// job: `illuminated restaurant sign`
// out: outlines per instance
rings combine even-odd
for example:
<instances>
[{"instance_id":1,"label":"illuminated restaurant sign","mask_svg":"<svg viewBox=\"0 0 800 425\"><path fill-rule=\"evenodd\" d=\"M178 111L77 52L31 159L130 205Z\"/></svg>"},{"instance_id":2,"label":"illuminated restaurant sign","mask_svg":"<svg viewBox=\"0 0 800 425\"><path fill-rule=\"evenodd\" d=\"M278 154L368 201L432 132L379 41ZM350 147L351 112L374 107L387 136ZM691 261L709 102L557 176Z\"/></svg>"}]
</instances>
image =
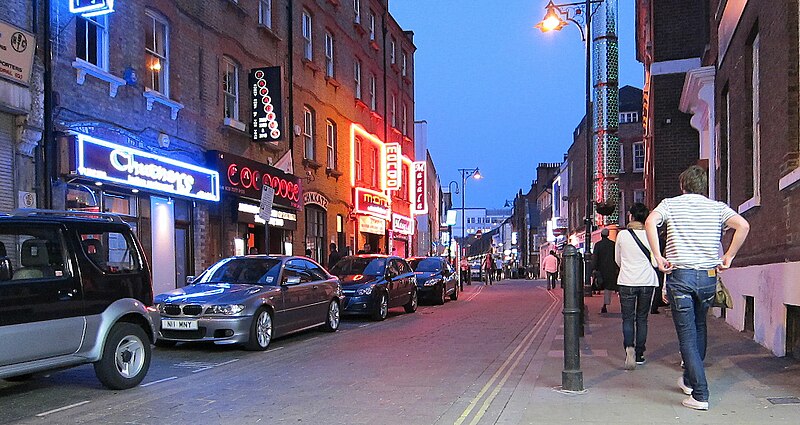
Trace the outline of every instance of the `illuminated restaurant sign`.
<instances>
[{"instance_id":1,"label":"illuminated restaurant sign","mask_svg":"<svg viewBox=\"0 0 800 425\"><path fill-rule=\"evenodd\" d=\"M283 117L281 104L282 98L281 81L281 67L253 68L249 75L249 84L252 96L252 140L266 142L278 141L283 139Z\"/></svg>"},{"instance_id":2,"label":"illuminated restaurant sign","mask_svg":"<svg viewBox=\"0 0 800 425\"><path fill-rule=\"evenodd\" d=\"M359 187L354 188L355 207L354 212L358 214L364 214L369 215L386 220L390 220L390 199L383 193L368 189Z\"/></svg>"},{"instance_id":3,"label":"illuminated restaurant sign","mask_svg":"<svg viewBox=\"0 0 800 425\"><path fill-rule=\"evenodd\" d=\"M370 216L362 216L358 218L359 230L360 232L373 234L384 235L386 231L386 221L381 219Z\"/></svg>"},{"instance_id":4,"label":"illuminated restaurant sign","mask_svg":"<svg viewBox=\"0 0 800 425\"><path fill-rule=\"evenodd\" d=\"M69 9L72 14L79 14L83 17L88 17L102 15L110 13L114 11L114 0L69 0Z\"/></svg>"},{"instance_id":5,"label":"illuminated restaurant sign","mask_svg":"<svg viewBox=\"0 0 800 425\"><path fill-rule=\"evenodd\" d=\"M385 187L389 190L396 190L400 188L401 184L402 169L401 168L401 148L399 143L387 143L385 146L385 156L386 176Z\"/></svg>"},{"instance_id":6,"label":"illuminated restaurant sign","mask_svg":"<svg viewBox=\"0 0 800 425\"><path fill-rule=\"evenodd\" d=\"M422 161L413 162L413 178L412 211L415 214L426 214L428 210L427 200L426 169L426 162Z\"/></svg>"},{"instance_id":7,"label":"illuminated restaurant sign","mask_svg":"<svg viewBox=\"0 0 800 425\"><path fill-rule=\"evenodd\" d=\"M302 190L299 178L274 167L235 155L218 151L210 151L208 155L208 164L219 172L222 177L220 185L222 190L236 195L257 200L261 198L262 185L270 185L275 191L274 204L299 210L302 204Z\"/></svg>"},{"instance_id":8,"label":"illuminated restaurant sign","mask_svg":"<svg viewBox=\"0 0 800 425\"><path fill-rule=\"evenodd\" d=\"M78 133L76 140L77 174L98 180L203 200L219 202L219 174L215 171L154 154L141 151Z\"/></svg>"},{"instance_id":9,"label":"illuminated restaurant sign","mask_svg":"<svg viewBox=\"0 0 800 425\"><path fill-rule=\"evenodd\" d=\"M392 230L396 233L408 235L413 235L414 231L414 219L396 213L392 213Z\"/></svg>"}]
</instances>

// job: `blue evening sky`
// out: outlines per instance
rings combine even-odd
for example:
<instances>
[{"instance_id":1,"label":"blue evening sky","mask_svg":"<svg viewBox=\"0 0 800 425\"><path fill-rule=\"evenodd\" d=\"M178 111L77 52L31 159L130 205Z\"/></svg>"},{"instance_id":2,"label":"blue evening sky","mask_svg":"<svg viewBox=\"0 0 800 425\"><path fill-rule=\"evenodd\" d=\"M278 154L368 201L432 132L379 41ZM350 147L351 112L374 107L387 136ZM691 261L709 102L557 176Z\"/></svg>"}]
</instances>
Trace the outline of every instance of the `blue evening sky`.
<instances>
[{"instance_id":1,"label":"blue evening sky","mask_svg":"<svg viewBox=\"0 0 800 425\"><path fill-rule=\"evenodd\" d=\"M584 113L584 49L577 26L571 25L558 32L544 33L533 27L544 17L547 0L389 0L390 11L402 28L415 32L416 120L428 121L428 146L443 185L455 179L461 185L459 168L479 167L485 179L467 182L466 206L496 208L513 199L519 188L527 193L539 162L561 162L572 140L572 133ZM634 0L621 0L619 7L620 86L631 85L641 88L643 84L643 67L635 58Z\"/></svg>"}]
</instances>

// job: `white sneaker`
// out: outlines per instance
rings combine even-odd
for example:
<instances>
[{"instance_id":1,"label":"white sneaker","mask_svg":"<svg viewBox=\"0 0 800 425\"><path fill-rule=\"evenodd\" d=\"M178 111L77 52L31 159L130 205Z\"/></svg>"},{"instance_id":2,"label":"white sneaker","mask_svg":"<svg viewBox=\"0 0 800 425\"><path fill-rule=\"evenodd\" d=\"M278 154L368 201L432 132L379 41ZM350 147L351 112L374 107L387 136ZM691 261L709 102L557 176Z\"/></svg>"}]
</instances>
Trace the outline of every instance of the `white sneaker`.
<instances>
[{"instance_id":1,"label":"white sneaker","mask_svg":"<svg viewBox=\"0 0 800 425\"><path fill-rule=\"evenodd\" d=\"M628 347L624 350L626 351L626 356L625 360L624 367L627 370L634 370L636 366L635 357L635 351L634 347Z\"/></svg>"},{"instance_id":2,"label":"white sneaker","mask_svg":"<svg viewBox=\"0 0 800 425\"><path fill-rule=\"evenodd\" d=\"M693 391L693 389L685 384L684 381L683 376L680 376L678 380L678 385L679 387L685 395L691 395Z\"/></svg>"},{"instance_id":3,"label":"white sneaker","mask_svg":"<svg viewBox=\"0 0 800 425\"><path fill-rule=\"evenodd\" d=\"M699 401L690 396L682 401L682 405L689 408L697 410L708 410L709 406L708 402Z\"/></svg>"}]
</instances>

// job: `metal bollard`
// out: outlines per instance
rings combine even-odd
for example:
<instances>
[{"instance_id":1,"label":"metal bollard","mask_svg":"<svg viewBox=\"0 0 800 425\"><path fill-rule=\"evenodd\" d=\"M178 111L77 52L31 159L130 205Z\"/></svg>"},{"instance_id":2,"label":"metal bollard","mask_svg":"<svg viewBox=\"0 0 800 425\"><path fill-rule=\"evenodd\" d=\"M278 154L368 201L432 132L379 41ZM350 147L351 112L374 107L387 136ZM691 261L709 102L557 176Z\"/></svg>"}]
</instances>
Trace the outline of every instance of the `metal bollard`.
<instances>
[{"instance_id":1,"label":"metal bollard","mask_svg":"<svg viewBox=\"0 0 800 425\"><path fill-rule=\"evenodd\" d=\"M579 328L579 337L585 337L585 332L586 310L584 297L586 296L585 292L587 291L586 284L586 267L587 263L583 261L584 257L580 252L576 250L578 269L577 278L585 280L577 282L577 286L579 289L578 298L580 307ZM591 286L588 290L591 297Z\"/></svg>"},{"instance_id":2,"label":"metal bollard","mask_svg":"<svg viewBox=\"0 0 800 425\"><path fill-rule=\"evenodd\" d=\"M582 371L580 369L580 305L583 300L579 296L579 286L583 285L582 276L580 272L581 257L574 246L568 244L563 253L564 263L564 307L563 311L564 319L564 369L562 373L562 389L568 391L584 391Z\"/></svg>"}]
</instances>

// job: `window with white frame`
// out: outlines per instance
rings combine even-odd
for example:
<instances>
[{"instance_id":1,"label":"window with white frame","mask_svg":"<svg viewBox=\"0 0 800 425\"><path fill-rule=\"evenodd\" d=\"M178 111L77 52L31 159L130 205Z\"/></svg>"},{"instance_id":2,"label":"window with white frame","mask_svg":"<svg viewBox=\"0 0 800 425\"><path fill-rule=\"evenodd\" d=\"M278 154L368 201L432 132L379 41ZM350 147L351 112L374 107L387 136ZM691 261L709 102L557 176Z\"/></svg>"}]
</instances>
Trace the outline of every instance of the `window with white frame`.
<instances>
[{"instance_id":1,"label":"window with white frame","mask_svg":"<svg viewBox=\"0 0 800 425\"><path fill-rule=\"evenodd\" d=\"M334 77L334 36L329 32L325 34L325 62L326 76L332 78Z\"/></svg>"},{"instance_id":2,"label":"window with white frame","mask_svg":"<svg viewBox=\"0 0 800 425\"><path fill-rule=\"evenodd\" d=\"M760 36L757 34L753 40L751 48L752 73L751 80L752 106L752 138L751 142L752 146L752 189L750 192L751 197L757 205L760 200L760 153L761 149L760 142L760 62L759 58L760 54Z\"/></svg>"},{"instance_id":3,"label":"window with white frame","mask_svg":"<svg viewBox=\"0 0 800 425\"><path fill-rule=\"evenodd\" d=\"M147 73L147 78L145 82L145 86L168 97L169 95L169 61L168 57L169 51L169 38L167 21L163 17L152 11L148 10L146 14L147 19L145 23L145 53Z\"/></svg>"},{"instance_id":4,"label":"window with white frame","mask_svg":"<svg viewBox=\"0 0 800 425\"><path fill-rule=\"evenodd\" d=\"M407 54L404 50L401 53L401 74L404 78L407 74Z\"/></svg>"},{"instance_id":5,"label":"window with white frame","mask_svg":"<svg viewBox=\"0 0 800 425\"><path fill-rule=\"evenodd\" d=\"M633 202L636 203L640 203L644 204L645 200L645 191L643 190L634 190L633 193Z\"/></svg>"},{"instance_id":6,"label":"window with white frame","mask_svg":"<svg viewBox=\"0 0 800 425\"><path fill-rule=\"evenodd\" d=\"M355 23L360 24L361 20L360 10L361 8L360 0L353 0L353 4L355 16L354 21Z\"/></svg>"},{"instance_id":7,"label":"window with white frame","mask_svg":"<svg viewBox=\"0 0 800 425\"><path fill-rule=\"evenodd\" d=\"M620 148L619 152L620 157L619 162L619 172L621 173L625 173L624 151L624 146L621 142L618 148Z\"/></svg>"},{"instance_id":8,"label":"window with white frame","mask_svg":"<svg viewBox=\"0 0 800 425\"><path fill-rule=\"evenodd\" d=\"M258 14L259 24L264 26L268 28L272 28L272 0L259 0L259 10Z\"/></svg>"},{"instance_id":9,"label":"window with white frame","mask_svg":"<svg viewBox=\"0 0 800 425\"><path fill-rule=\"evenodd\" d=\"M104 70L108 71L108 16L106 15L87 17L88 18L76 17L76 57L84 61L94 65Z\"/></svg>"},{"instance_id":10,"label":"window with white frame","mask_svg":"<svg viewBox=\"0 0 800 425\"><path fill-rule=\"evenodd\" d=\"M312 30L312 18L309 12L304 10L302 14L302 31L304 42L304 58L307 60L313 60Z\"/></svg>"},{"instance_id":11,"label":"window with white frame","mask_svg":"<svg viewBox=\"0 0 800 425\"><path fill-rule=\"evenodd\" d=\"M632 170L635 172L639 172L644 170L645 158L645 151L644 142L637 142L632 145L633 150L632 159Z\"/></svg>"},{"instance_id":12,"label":"window with white frame","mask_svg":"<svg viewBox=\"0 0 800 425\"><path fill-rule=\"evenodd\" d=\"M315 156L314 129L314 112L310 107L306 106L304 108L304 126L303 130L304 148L304 158L314 160Z\"/></svg>"},{"instance_id":13,"label":"window with white frame","mask_svg":"<svg viewBox=\"0 0 800 425\"><path fill-rule=\"evenodd\" d=\"M375 41L376 39L376 17L374 12L370 10L369 17L369 33L370 41Z\"/></svg>"},{"instance_id":14,"label":"window with white frame","mask_svg":"<svg viewBox=\"0 0 800 425\"><path fill-rule=\"evenodd\" d=\"M356 176L355 175L356 181L362 181L363 177L362 164L362 142L360 137L356 137L354 144L354 165Z\"/></svg>"},{"instance_id":15,"label":"window with white frame","mask_svg":"<svg viewBox=\"0 0 800 425\"><path fill-rule=\"evenodd\" d=\"M336 125L333 121L329 119L326 123L326 130L327 136L326 140L327 154L327 168L333 170L337 169L337 140Z\"/></svg>"},{"instance_id":16,"label":"window with white frame","mask_svg":"<svg viewBox=\"0 0 800 425\"><path fill-rule=\"evenodd\" d=\"M370 79L370 107L372 111L376 111L377 109L377 104L376 81L376 76L373 74L371 74Z\"/></svg>"},{"instance_id":17,"label":"window with white frame","mask_svg":"<svg viewBox=\"0 0 800 425\"><path fill-rule=\"evenodd\" d=\"M639 113L637 112L620 112L619 115L619 122L620 124L631 123L639 122Z\"/></svg>"},{"instance_id":18,"label":"window with white frame","mask_svg":"<svg viewBox=\"0 0 800 425\"><path fill-rule=\"evenodd\" d=\"M390 119L391 125L393 128L397 128L396 109L396 95L393 93L391 97Z\"/></svg>"},{"instance_id":19,"label":"window with white frame","mask_svg":"<svg viewBox=\"0 0 800 425\"><path fill-rule=\"evenodd\" d=\"M370 161L370 182L373 188L378 186L378 172L377 168L378 160L378 149L373 147L371 150Z\"/></svg>"},{"instance_id":20,"label":"window with white frame","mask_svg":"<svg viewBox=\"0 0 800 425\"><path fill-rule=\"evenodd\" d=\"M235 120L239 120L239 103L238 80L238 66L231 58L224 56L222 62L223 73L222 78L222 87L224 98L224 118L229 118Z\"/></svg>"},{"instance_id":21,"label":"window with white frame","mask_svg":"<svg viewBox=\"0 0 800 425\"><path fill-rule=\"evenodd\" d=\"M361 64L360 60L356 59L354 63L354 83L355 98L360 100L362 98L361 75Z\"/></svg>"},{"instance_id":22,"label":"window with white frame","mask_svg":"<svg viewBox=\"0 0 800 425\"><path fill-rule=\"evenodd\" d=\"M390 64L394 65L396 62L396 42L394 38L395 37L391 37L390 42Z\"/></svg>"},{"instance_id":23,"label":"window with white frame","mask_svg":"<svg viewBox=\"0 0 800 425\"><path fill-rule=\"evenodd\" d=\"M405 103L402 104L401 126L401 130L403 135L408 135L407 107Z\"/></svg>"}]
</instances>

